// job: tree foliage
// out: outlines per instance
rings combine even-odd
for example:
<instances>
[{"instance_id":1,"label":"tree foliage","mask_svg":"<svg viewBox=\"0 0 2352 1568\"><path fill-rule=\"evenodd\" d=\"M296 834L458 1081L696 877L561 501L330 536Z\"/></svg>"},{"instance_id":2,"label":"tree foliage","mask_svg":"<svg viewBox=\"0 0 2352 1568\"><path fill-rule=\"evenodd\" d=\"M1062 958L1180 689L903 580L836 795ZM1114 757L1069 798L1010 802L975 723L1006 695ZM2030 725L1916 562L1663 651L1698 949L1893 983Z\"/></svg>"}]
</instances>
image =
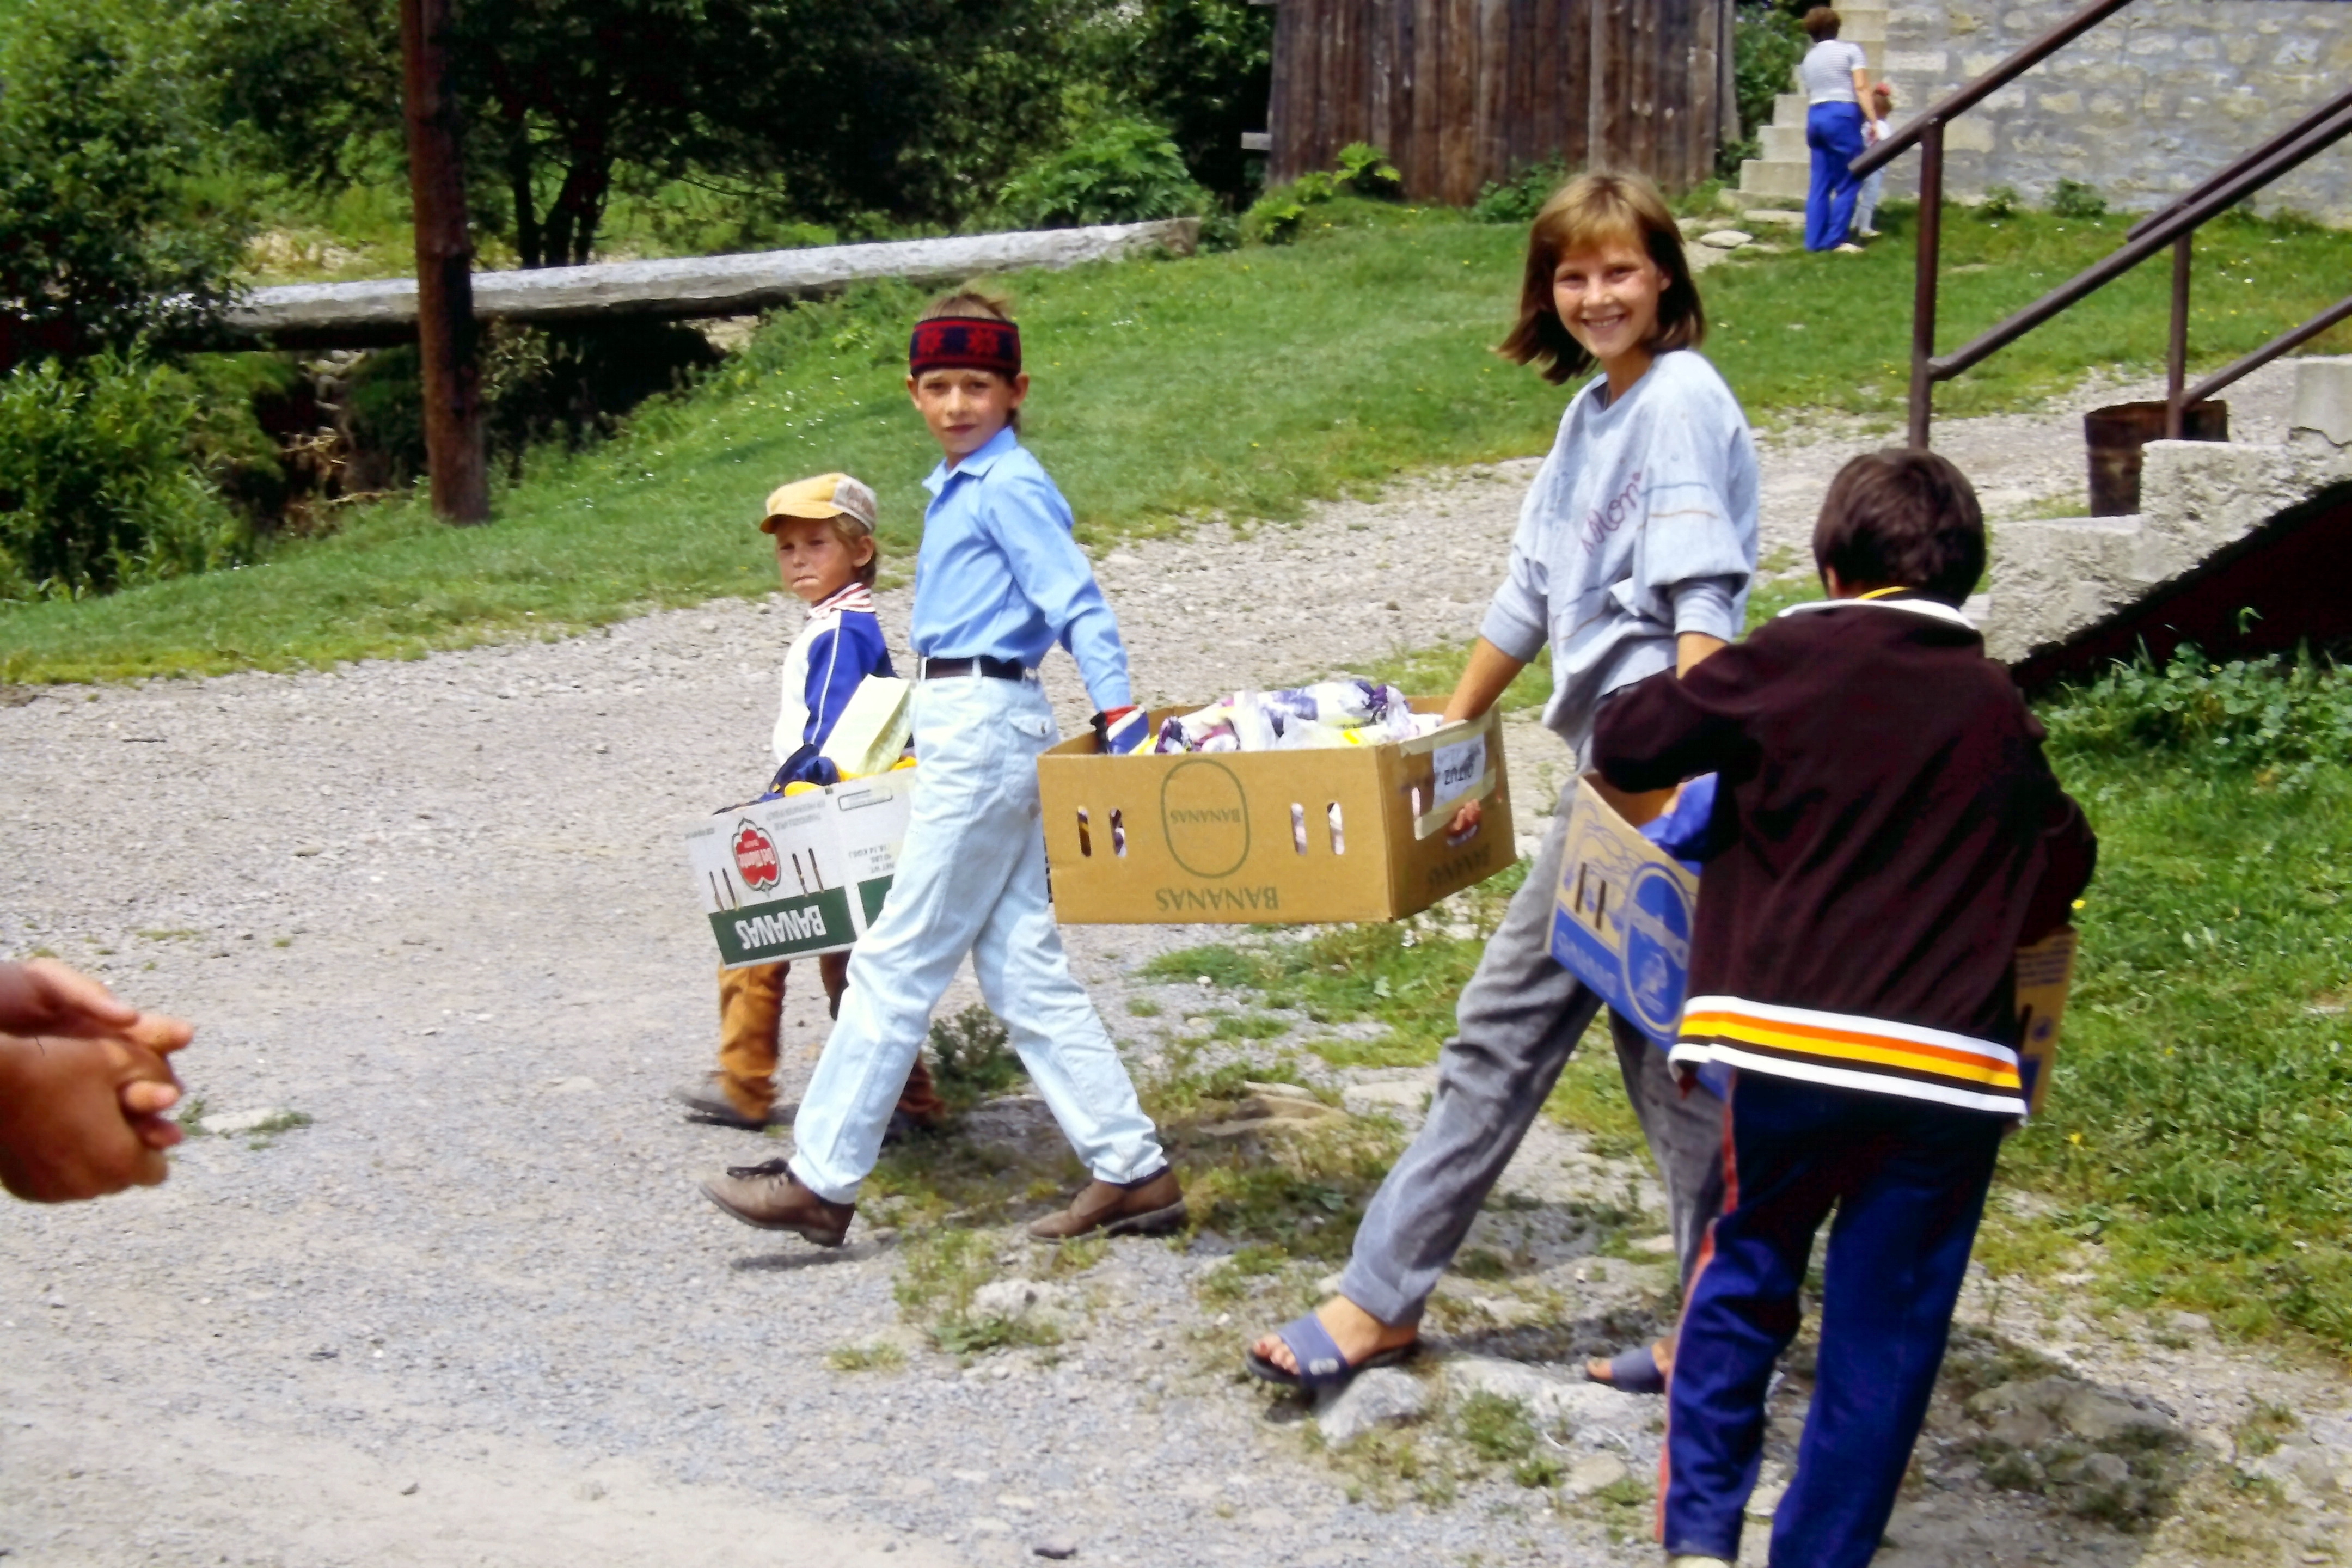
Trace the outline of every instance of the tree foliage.
<instances>
[{"instance_id":1,"label":"tree foliage","mask_svg":"<svg viewBox=\"0 0 2352 1568\"><path fill-rule=\"evenodd\" d=\"M102 0L18 0L0 34L0 311L84 343L125 346L147 334L193 327L222 301L241 237L236 223L206 199L199 179L214 164L217 141L208 130L183 31L142 6Z\"/></svg>"},{"instance_id":2,"label":"tree foliage","mask_svg":"<svg viewBox=\"0 0 2352 1568\"><path fill-rule=\"evenodd\" d=\"M35 597L70 597L207 568L232 554L243 531L212 485L186 461L189 435L202 422L194 386L184 374L168 367L131 363L108 353L67 370L53 359L0 377L0 601Z\"/></svg>"},{"instance_id":3,"label":"tree foliage","mask_svg":"<svg viewBox=\"0 0 2352 1568\"><path fill-rule=\"evenodd\" d=\"M1244 196L1252 187L1251 158L1239 145L1242 133L1267 130L1275 8L1241 0L1143 0L1120 43L1117 79L1129 84L1139 109L1165 122L1197 182L1231 199Z\"/></svg>"},{"instance_id":4,"label":"tree foliage","mask_svg":"<svg viewBox=\"0 0 2352 1568\"><path fill-rule=\"evenodd\" d=\"M502 0L458 6L450 52L463 101L478 220L506 227L525 266L577 264L591 258L614 192L626 185L681 180L717 187L747 205L854 229L952 223L988 205L1008 175L1065 136L1068 91L1090 65L1106 0ZM256 26L250 0L214 0L205 34L225 115L244 129L247 143L289 179L328 186L373 159L399 167L397 40L389 0L285 0L285 17Z\"/></svg>"},{"instance_id":5,"label":"tree foliage","mask_svg":"<svg viewBox=\"0 0 2352 1568\"><path fill-rule=\"evenodd\" d=\"M1201 214L1208 195L1192 179L1175 143L1160 127L1146 121L1122 117L1108 120L1084 132L1067 147L1045 156L1008 181L1002 196L1004 216L1024 227L1041 228L1145 221Z\"/></svg>"}]
</instances>

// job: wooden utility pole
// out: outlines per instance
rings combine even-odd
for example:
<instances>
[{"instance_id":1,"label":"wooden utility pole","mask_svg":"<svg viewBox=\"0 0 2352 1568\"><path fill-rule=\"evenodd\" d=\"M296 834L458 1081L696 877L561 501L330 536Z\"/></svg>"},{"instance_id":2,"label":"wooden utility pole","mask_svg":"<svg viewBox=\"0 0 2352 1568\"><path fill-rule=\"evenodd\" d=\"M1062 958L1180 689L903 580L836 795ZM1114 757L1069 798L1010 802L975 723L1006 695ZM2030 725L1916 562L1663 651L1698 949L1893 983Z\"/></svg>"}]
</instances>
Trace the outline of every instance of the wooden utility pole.
<instances>
[{"instance_id":1,"label":"wooden utility pole","mask_svg":"<svg viewBox=\"0 0 2352 1568\"><path fill-rule=\"evenodd\" d=\"M418 322L431 503L436 515L452 523L485 523L490 515L471 280L471 244L457 106L447 82L446 37L450 0L400 0L406 132L417 264Z\"/></svg>"}]
</instances>

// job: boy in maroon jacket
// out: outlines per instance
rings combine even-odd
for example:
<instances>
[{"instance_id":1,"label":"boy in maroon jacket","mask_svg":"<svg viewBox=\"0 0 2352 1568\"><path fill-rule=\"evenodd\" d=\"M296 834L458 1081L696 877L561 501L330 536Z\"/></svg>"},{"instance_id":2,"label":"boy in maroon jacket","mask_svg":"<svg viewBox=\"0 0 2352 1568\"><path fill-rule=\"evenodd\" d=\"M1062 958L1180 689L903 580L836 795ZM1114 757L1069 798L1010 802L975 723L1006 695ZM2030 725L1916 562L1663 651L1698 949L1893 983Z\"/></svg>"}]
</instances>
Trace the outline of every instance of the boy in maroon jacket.
<instances>
[{"instance_id":1,"label":"boy in maroon jacket","mask_svg":"<svg viewBox=\"0 0 2352 1568\"><path fill-rule=\"evenodd\" d=\"M1811 1243L1832 1208L1816 1390L1792 1481L1775 1515L1770 1562L1779 1568L1860 1568L1880 1542L1934 1384L2004 1128L2027 1110L2017 1070L2013 952L2060 926L2093 868L2095 840L2042 757L2042 730L1958 608L1986 560L1981 515L1969 481L1939 456L1890 450L1853 459L1832 483L1813 540L1828 601L1799 605L1685 673L1633 686L1601 710L1593 744L1598 769L1613 786L1640 792L1719 773L1684 1017L1673 1061L1733 1068L1726 1111L1726 1198L1686 1301L1675 1355L1660 1513L1669 1559L1696 1567L1737 1559L1743 1507L1756 1481L1772 1364L1795 1334Z\"/></svg>"}]
</instances>

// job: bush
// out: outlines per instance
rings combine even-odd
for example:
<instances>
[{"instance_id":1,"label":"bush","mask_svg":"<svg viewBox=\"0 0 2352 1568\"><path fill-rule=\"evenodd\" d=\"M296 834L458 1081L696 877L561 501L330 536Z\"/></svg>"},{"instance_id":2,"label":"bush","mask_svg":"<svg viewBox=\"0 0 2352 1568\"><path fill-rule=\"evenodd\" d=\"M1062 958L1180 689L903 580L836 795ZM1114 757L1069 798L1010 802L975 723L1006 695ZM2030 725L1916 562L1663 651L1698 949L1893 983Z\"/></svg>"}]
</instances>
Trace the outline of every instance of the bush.
<instances>
[{"instance_id":1,"label":"bush","mask_svg":"<svg viewBox=\"0 0 2352 1568\"><path fill-rule=\"evenodd\" d=\"M1149 0L1136 7L1125 55L1109 67L1146 114L1167 124L1194 178L1227 200L1238 200L1263 174L1263 155L1242 150L1241 134L1267 128L1275 8L1244 0Z\"/></svg>"},{"instance_id":2,"label":"bush","mask_svg":"<svg viewBox=\"0 0 2352 1568\"><path fill-rule=\"evenodd\" d=\"M1569 172L1563 161L1556 158L1530 166L1506 182L1486 184L1472 205L1472 216L1480 222L1517 225L1530 223L1547 200L1568 180Z\"/></svg>"},{"instance_id":3,"label":"bush","mask_svg":"<svg viewBox=\"0 0 2352 1568\"><path fill-rule=\"evenodd\" d=\"M1242 217L1241 237L1244 243L1277 245L1295 241L1304 226L1309 209L1345 195L1391 202L1402 193L1402 176L1380 148L1360 142L1341 149L1336 170L1309 172L1292 183L1268 189Z\"/></svg>"},{"instance_id":4,"label":"bush","mask_svg":"<svg viewBox=\"0 0 2352 1568\"><path fill-rule=\"evenodd\" d=\"M1770 0L1743 0L1737 7L1734 43L1734 74L1740 136L1718 150L1717 169L1726 180L1738 176L1740 160L1758 156L1760 128L1772 117L1778 94L1790 89L1793 71L1810 44L1793 15Z\"/></svg>"},{"instance_id":5,"label":"bush","mask_svg":"<svg viewBox=\"0 0 2352 1568\"><path fill-rule=\"evenodd\" d=\"M215 134L202 121L190 66L168 8L93 4L89 0L17 0L0 13L0 311L60 328L70 336L128 352L144 335L199 326L221 302L242 238L241 226L210 201L200 176L215 160Z\"/></svg>"},{"instance_id":6,"label":"bush","mask_svg":"<svg viewBox=\"0 0 2352 1568\"><path fill-rule=\"evenodd\" d=\"M1988 188L1975 209L1976 216L1982 220L1998 221L2013 216L2022 205L2022 198L2014 187L2005 184L1996 184Z\"/></svg>"},{"instance_id":7,"label":"bush","mask_svg":"<svg viewBox=\"0 0 2352 1568\"><path fill-rule=\"evenodd\" d=\"M1207 193L1192 180L1179 151L1163 128L1138 119L1121 118L1101 123L1062 150L1034 161L1005 184L1000 195L1004 216L1024 227L1046 228L1138 222L1199 215L1212 204Z\"/></svg>"},{"instance_id":8,"label":"bush","mask_svg":"<svg viewBox=\"0 0 2352 1568\"><path fill-rule=\"evenodd\" d=\"M935 1020L929 1034L935 1085L942 1099L959 1113L1013 1087L1025 1076L1025 1069L1010 1046L1007 1029L982 1005L968 1006L951 1019Z\"/></svg>"},{"instance_id":9,"label":"bush","mask_svg":"<svg viewBox=\"0 0 2352 1568\"><path fill-rule=\"evenodd\" d=\"M1339 154L1335 183L1338 188L1372 199L1395 200L1402 195L1402 175L1381 149L1370 143L1357 142L1343 147Z\"/></svg>"},{"instance_id":10,"label":"bush","mask_svg":"<svg viewBox=\"0 0 2352 1568\"><path fill-rule=\"evenodd\" d=\"M2187 753L2215 766L2252 771L2273 784L2303 783L2315 765L2336 765L2352 753L2352 672L2327 662L2278 658L2209 663L2195 647L2183 647L2161 671L2147 660L2122 666L2042 707L2055 752L2122 758L2144 757L2151 750Z\"/></svg>"},{"instance_id":11,"label":"bush","mask_svg":"<svg viewBox=\"0 0 2352 1568\"><path fill-rule=\"evenodd\" d=\"M84 362L69 373L54 362L19 368L0 381L0 598L74 597L205 569L232 558L245 531L212 486L189 466L186 442L201 420L195 388L180 372L107 356Z\"/></svg>"},{"instance_id":12,"label":"bush","mask_svg":"<svg viewBox=\"0 0 2352 1568\"><path fill-rule=\"evenodd\" d=\"M2106 199L2090 184L2062 176L2053 188L2048 203L2049 209L2054 216L2080 219L2095 219L2105 216L2107 210Z\"/></svg>"}]
</instances>

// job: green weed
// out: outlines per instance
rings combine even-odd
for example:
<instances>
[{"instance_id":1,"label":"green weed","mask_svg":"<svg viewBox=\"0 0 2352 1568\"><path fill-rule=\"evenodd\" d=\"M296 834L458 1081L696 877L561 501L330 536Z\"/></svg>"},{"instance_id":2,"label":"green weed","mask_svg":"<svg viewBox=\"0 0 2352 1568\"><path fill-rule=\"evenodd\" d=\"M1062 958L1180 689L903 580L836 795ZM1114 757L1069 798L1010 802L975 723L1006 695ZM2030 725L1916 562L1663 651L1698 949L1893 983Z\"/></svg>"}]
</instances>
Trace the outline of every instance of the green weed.
<instances>
[{"instance_id":1,"label":"green weed","mask_svg":"<svg viewBox=\"0 0 2352 1568\"><path fill-rule=\"evenodd\" d=\"M1302 1012L1311 1022L1327 1024L1374 1018L1391 1026L1388 1037L1370 1040L1309 1038L1304 1046L1333 1066L1416 1066L1433 1060L1439 1044L1452 1032L1454 1004L1484 949L1479 940L1446 935L1425 921L1318 927L1303 937L1263 937L1241 945L1217 944L1166 954L1144 967L1147 977L1180 981L1207 977L1221 989L1255 991L1267 1006ZM1466 921L1475 930L1490 930L1525 875L1522 864L1511 868L1446 905L1444 919Z\"/></svg>"},{"instance_id":2,"label":"green weed","mask_svg":"<svg viewBox=\"0 0 2352 1568\"><path fill-rule=\"evenodd\" d=\"M1163 1011L1161 1005L1156 999L1143 996L1131 996L1127 999L1126 1006L1128 1013L1133 1016L1148 1018L1160 1016Z\"/></svg>"},{"instance_id":3,"label":"green weed","mask_svg":"<svg viewBox=\"0 0 2352 1568\"><path fill-rule=\"evenodd\" d=\"M908 1321L922 1326L939 1350L949 1355L964 1356L1017 1345L1041 1345L1057 1342L1059 1335L1050 1325L1030 1319L973 1314L973 1302L979 1289L996 1277L995 1239L982 1232L944 1225L916 1234L902 1246L894 1295Z\"/></svg>"},{"instance_id":4,"label":"green weed","mask_svg":"<svg viewBox=\"0 0 2352 1568\"><path fill-rule=\"evenodd\" d=\"M866 1344L837 1347L826 1354L825 1361L828 1367L837 1372L851 1373L873 1371L896 1372L903 1369L906 1359L903 1349L885 1342Z\"/></svg>"},{"instance_id":5,"label":"green weed","mask_svg":"<svg viewBox=\"0 0 2352 1568\"><path fill-rule=\"evenodd\" d=\"M1542 1441L1525 1402L1480 1390L1462 1400L1454 1411L1454 1432L1470 1449L1489 1462L1514 1464L1529 1457Z\"/></svg>"},{"instance_id":6,"label":"green weed","mask_svg":"<svg viewBox=\"0 0 2352 1568\"><path fill-rule=\"evenodd\" d=\"M984 1005L972 1005L950 1018L933 1022L929 1035L934 1080L942 1100L959 1113L1013 1087L1025 1077L1025 1070L1010 1046L1007 1029Z\"/></svg>"}]
</instances>

